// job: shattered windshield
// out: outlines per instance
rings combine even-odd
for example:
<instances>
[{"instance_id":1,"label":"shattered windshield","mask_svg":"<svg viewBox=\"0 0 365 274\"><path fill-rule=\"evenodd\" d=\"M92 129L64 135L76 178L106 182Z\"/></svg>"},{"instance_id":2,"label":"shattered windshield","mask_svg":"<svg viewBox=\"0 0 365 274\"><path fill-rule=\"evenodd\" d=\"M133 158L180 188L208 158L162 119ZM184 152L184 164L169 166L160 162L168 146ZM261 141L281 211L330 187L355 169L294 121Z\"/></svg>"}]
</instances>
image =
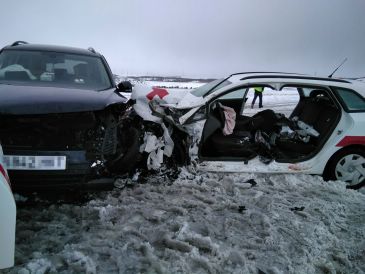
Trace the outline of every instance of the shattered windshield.
<instances>
[{"instance_id":1,"label":"shattered windshield","mask_svg":"<svg viewBox=\"0 0 365 274\"><path fill-rule=\"evenodd\" d=\"M57 52L41 51L9 50L4 50L0 55L0 83L11 84L19 84L41 86L49 86L95 90L103 90L111 87L112 85L105 68L104 64L100 58L86 55L69 54Z\"/></svg>"},{"instance_id":2,"label":"shattered windshield","mask_svg":"<svg viewBox=\"0 0 365 274\"><path fill-rule=\"evenodd\" d=\"M204 97L214 91L218 89L227 85L231 84L231 82L227 80L223 81L225 79L218 79L204 85L199 87L199 88L194 89L191 93L196 96L199 97ZM223 83L220 83L221 82ZM219 86L216 86L217 85Z\"/></svg>"}]
</instances>

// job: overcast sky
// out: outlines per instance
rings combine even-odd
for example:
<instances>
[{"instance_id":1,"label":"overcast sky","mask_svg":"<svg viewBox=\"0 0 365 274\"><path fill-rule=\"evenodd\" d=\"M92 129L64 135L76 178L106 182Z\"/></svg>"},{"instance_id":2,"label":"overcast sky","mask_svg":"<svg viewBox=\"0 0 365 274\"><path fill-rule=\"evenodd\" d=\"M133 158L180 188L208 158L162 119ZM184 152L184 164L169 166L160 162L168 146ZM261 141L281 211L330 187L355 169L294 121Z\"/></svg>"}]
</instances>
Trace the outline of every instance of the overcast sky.
<instances>
[{"instance_id":1,"label":"overcast sky","mask_svg":"<svg viewBox=\"0 0 365 274\"><path fill-rule=\"evenodd\" d=\"M336 75L352 77L365 76L365 0L215 0L111 0L107 1L65 0L60 1L42 0L1 0L0 33L0 47L18 40L23 40L33 43L40 43L66 45L86 48L92 46L106 57L114 73L133 75L177 75L199 77L217 77L240 71L276 71L299 72L322 76L328 76L345 57L349 59Z\"/></svg>"}]
</instances>

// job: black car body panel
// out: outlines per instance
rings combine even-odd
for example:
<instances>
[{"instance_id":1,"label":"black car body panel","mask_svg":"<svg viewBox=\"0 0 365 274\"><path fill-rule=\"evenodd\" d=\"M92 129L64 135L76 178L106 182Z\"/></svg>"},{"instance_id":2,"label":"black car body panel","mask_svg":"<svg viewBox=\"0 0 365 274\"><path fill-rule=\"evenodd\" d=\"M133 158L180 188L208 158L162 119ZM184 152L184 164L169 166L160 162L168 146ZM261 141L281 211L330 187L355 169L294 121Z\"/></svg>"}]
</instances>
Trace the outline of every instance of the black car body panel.
<instances>
[{"instance_id":1,"label":"black car body panel","mask_svg":"<svg viewBox=\"0 0 365 274\"><path fill-rule=\"evenodd\" d=\"M60 113L64 113L90 111L101 110L113 104L122 104L126 103L127 99L117 93L115 88L99 91L53 87L42 86L18 85L2 85L0 82L0 114L12 114L16 115L31 114Z\"/></svg>"}]
</instances>

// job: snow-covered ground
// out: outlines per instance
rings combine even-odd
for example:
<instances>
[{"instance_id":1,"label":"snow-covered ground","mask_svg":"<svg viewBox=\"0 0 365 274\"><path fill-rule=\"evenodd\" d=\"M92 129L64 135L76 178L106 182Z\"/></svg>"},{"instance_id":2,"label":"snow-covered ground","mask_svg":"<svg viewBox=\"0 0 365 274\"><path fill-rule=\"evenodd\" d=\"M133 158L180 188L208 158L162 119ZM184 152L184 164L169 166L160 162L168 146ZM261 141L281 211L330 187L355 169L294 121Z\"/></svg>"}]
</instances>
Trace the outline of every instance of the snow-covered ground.
<instances>
[{"instance_id":1,"label":"snow-covered ground","mask_svg":"<svg viewBox=\"0 0 365 274\"><path fill-rule=\"evenodd\" d=\"M150 81L145 81L145 83L151 86L156 87L172 88L177 89L193 89L199 87L206 83L196 82L176 82Z\"/></svg>"},{"instance_id":2,"label":"snow-covered ground","mask_svg":"<svg viewBox=\"0 0 365 274\"><path fill-rule=\"evenodd\" d=\"M289 88L285 88L284 90L278 91L273 90L265 88L263 95L263 108L259 110L271 109L278 113L284 114L288 118L292 112L299 101L299 95L297 90ZM258 109L259 105L259 98L256 98L255 104L253 109L250 108L252 102L254 97L253 89L251 89L248 94L247 99L245 110L244 109L243 114L247 116L251 116L259 111Z\"/></svg>"},{"instance_id":3,"label":"snow-covered ground","mask_svg":"<svg viewBox=\"0 0 365 274\"><path fill-rule=\"evenodd\" d=\"M171 180L158 175L150 176L145 183L135 183L133 187L123 187L129 179L117 180L115 190L94 194L89 201L78 204L48 204L40 201L36 207L18 204L18 212L16 256L16 266L1 273L215 273L365 273L365 195L358 191L347 190L343 182L324 182L321 177L305 175L264 175L242 174L199 173L193 167L183 168L177 179Z\"/></svg>"}]
</instances>

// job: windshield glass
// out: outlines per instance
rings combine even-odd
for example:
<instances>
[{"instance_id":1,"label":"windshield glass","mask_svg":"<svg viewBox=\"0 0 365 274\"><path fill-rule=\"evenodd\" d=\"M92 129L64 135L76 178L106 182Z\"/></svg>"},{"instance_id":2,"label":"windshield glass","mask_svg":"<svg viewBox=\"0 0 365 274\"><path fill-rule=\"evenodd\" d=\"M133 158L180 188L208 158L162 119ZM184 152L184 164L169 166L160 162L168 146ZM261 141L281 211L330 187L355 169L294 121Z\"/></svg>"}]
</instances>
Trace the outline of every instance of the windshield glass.
<instances>
[{"instance_id":1,"label":"windshield glass","mask_svg":"<svg viewBox=\"0 0 365 274\"><path fill-rule=\"evenodd\" d=\"M55 52L41 51L9 50L4 50L0 55L0 83L11 84L43 86L50 86L71 88L95 90L103 90L111 87L112 85L104 65L101 58L90 56Z\"/></svg>"},{"instance_id":2,"label":"windshield glass","mask_svg":"<svg viewBox=\"0 0 365 274\"><path fill-rule=\"evenodd\" d=\"M199 97L204 97L214 91L218 89L227 85L231 84L231 82L227 80L223 82L222 81L225 79L218 79L204 85L199 87L199 88L194 89L191 93L196 96ZM218 83L222 82L221 84ZM214 86L219 85L216 87Z\"/></svg>"}]
</instances>

